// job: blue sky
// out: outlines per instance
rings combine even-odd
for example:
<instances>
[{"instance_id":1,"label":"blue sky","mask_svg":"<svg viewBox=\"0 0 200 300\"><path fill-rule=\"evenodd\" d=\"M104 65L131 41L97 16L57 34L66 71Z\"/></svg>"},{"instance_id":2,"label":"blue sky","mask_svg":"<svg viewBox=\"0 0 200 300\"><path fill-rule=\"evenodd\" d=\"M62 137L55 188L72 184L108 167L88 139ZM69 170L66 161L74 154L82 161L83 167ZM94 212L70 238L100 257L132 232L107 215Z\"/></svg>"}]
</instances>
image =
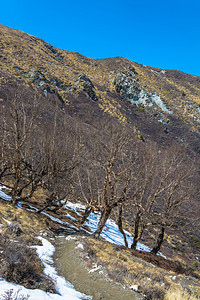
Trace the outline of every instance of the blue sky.
<instances>
[{"instance_id":1,"label":"blue sky","mask_svg":"<svg viewBox=\"0 0 200 300\"><path fill-rule=\"evenodd\" d=\"M71 1L65 0L50 1L42 0L29 1L21 0L1 0L0 15L0 23L9 27L15 28L41 38L59 48L78 52L88 57L95 58L104 58L116 56L122 56L142 64L168 69L177 69L200 77L200 0L150 0L109 0L103 0L99 1L91 0L75 0Z\"/></svg>"}]
</instances>

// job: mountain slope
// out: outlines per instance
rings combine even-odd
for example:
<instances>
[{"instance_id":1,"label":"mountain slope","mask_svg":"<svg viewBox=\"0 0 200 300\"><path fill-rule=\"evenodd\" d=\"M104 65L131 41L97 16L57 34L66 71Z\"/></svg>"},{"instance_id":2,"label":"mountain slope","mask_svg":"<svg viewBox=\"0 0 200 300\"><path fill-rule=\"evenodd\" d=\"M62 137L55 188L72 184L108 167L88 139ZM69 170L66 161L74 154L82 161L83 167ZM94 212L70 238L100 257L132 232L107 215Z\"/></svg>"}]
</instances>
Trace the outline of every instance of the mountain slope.
<instances>
[{"instance_id":1,"label":"mountain slope","mask_svg":"<svg viewBox=\"0 0 200 300\"><path fill-rule=\"evenodd\" d=\"M118 118L121 122L132 123L138 132L159 142L166 139L166 134L170 134L167 143L171 143L171 138L183 141L199 152L200 106L200 77L189 75L179 71L157 69L139 64L120 57L105 59L91 59L74 52L58 49L40 39L19 31L0 25L0 65L1 69L0 78L1 86L7 79L18 80L27 85L31 84L38 89L47 97L51 94L56 95L70 114L75 115L92 124L99 118L106 117L104 113Z\"/></svg>"},{"instance_id":2,"label":"mountain slope","mask_svg":"<svg viewBox=\"0 0 200 300\"><path fill-rule=\"evenodd\" d=\"M58 194L74 182L72 200L87 202L81 187L86 185L86 195L91 193L91 198L95 199L96 191L100 190L98 184L103 184L102 171L109 162L109 156L113 150L113 145L120 148L124 141L128 144L116 161L114 174L115 178L130 169L135 171L131 189L137 185L137 177L142 190L144 185L144 199L148 200L150 196L157 198L156 185L164 173L163 178L181 180L178 175L182 172L186 179L180 187L180 194L175 184L167 181L165 188L161 188L162 193L157 201L153 216L157 216L161 210L161 206L170 188L174 187L174 200L180 199L184 190L188 192L182 207L183 216L177 217L175 223L170 224L168 217L165 221L169 229L165 234L164 253L167 257L177 257L198 268L200 259L199 254L200 228L199 184L200 140L200 77L190 75L177 71L159 69L142 65L120 57L105 59L91 59L69 51L58 49L40 39L19 31L0 25L0 106L2 113L0 128L1 137L0 150L4 184L10 184L7 180L19 179L9 174L12 167L8 164L19 150L18 144L22 145L22 159L19 163L19 173L23 172L22 183L28 191L26 182L33 173L30 181L42 173L51 178L44 186L42 174L34 195L26 197L18 203L20 208L29 209L35 207L34 211L41 212L48 211L50 219L62 224L63 228L50 228L56 232L65 229L69 221L66 215L58 213L57 209L64 197L58 201ZM152 249L163 221L158 218L157 227L150 228L155 223L149 223L142 241ZM134 220L137 204L130 202L123 212L124 226L133 233L135 227ZM173 170L173 165L167 163L162 166L166 153L174 157L174 169L179 171L170 174L169 169ZM75 177L66 174L66 170L74 170L77 165L81 165ZM195 175L191 179L184 174L194 166ZM43 165L50 152L51 164ZM97 186L90 180L90 167L92 179L94 173ZM50 144L56 145L55 152L51 152ZM182 170L177 168L180 159L183 166ZM100 159L100 167L97 171L92 164L98 165ZM55 177L51 176L56 170L61 172ZM123 168L118 171L118 164L124 164ZM16 118L14 123L12 116L14 110ZM153 166L147 167L149 161L153 162ZM22 187L18 193L19 198L22 193ZM50 204L48 194L52 192ZM114 209L111 217L116 218ZM177 202L173 211L173 216L178 204ZM134 161L136 165L128 165ZM141 153L142 159L137 160ZM24 154L29 160L24 160ZM9 154L5 160L5 153ZM155 169L156 176L152 175ZM129 158L129 153L134 156ZM126 187L121 190L126 192ZM102 208L97 206L97 211ZM52 226L48 221L47 226ZM18 143L21 137L22 143Z\"/></svg>"},{"instance_id":3,"label":"mountain slope","mask_svg":"<svg viewBox=\"0 0 200 300\"><path fill-rule=\"evenodd\" d=\"M43 109L49 112L49 105L56 103L69 118L69 122L81 121L85 125L84 129L90 135L90 127L94 130L93 135L98 139L95 135L95 129L105 122L109 122L111 118L117 119L120 123L129 125L138 136L141 142L150 140L155 142L164 148L173 145L181 150L187 150L188 155L194 159L197 166L199 162L200 146L200 136L199 132L200 126L200 77L189 75L178 71L157 69L139 64L120 57L105 59L91 59L74 52L58 49L40 39L19 31L0 25L0 98L6 99L6 93L10 88L10 83L20 83L30 89L31 94L34 89L42 95L41 99L45 105ZM197 216L199 212L199 198L191 206ZM199 222L194 224L199 238Z\"/></svg>"}]
</instances>

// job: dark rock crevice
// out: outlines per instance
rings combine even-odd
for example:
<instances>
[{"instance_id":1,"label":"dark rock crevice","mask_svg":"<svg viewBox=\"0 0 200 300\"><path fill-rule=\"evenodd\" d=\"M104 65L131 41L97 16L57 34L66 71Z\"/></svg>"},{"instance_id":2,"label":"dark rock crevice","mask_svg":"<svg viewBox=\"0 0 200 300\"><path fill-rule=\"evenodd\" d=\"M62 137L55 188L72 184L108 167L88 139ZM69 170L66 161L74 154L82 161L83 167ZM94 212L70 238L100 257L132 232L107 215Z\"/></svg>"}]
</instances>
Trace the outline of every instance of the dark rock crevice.
<instances>
[{"instance_id":1,"label":"dark rock crevice","mask_svg":"<svg viewBox=\"0 0 200 300\"><path fill-rule=\"evenodd\" d=\"M78 78L77 79L79 87L81 87L84 92L94 101L98 101L98 97L97 97L95 92L94 89L95 89L94 85L90 79L83 73L79 73L81 74L78 74Z\"/></svg>"}]
</instances>

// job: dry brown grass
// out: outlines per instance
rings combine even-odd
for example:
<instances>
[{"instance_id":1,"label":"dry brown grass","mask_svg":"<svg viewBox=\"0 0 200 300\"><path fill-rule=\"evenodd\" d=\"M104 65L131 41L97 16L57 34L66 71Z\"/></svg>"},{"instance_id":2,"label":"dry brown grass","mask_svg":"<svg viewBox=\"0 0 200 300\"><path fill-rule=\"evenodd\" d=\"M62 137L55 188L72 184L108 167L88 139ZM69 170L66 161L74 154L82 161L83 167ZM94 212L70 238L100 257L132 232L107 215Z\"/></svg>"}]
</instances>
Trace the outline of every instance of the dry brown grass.
<instances>
[{"instance_id":1,"label":"dry brown grass","mask_svg":"<svg viewBox=\"0 0 200 300\"><path fill-rule=\"evenodd\" d=\"M172 287L177 286L181 284L189 290L189 291L199 293L200 291L198 287L197 280L190 278L190 285L184 282L184 275L178 275L171 271L167 271L145 261L138 257L133 256L131 250L122 247L118 247L112 244L90 237L87 239L83 239L85 246L86 251L89 257L88 263L93 263L97 261L98 265L103 265L107 272L107 276L112 280L119 283L124 284L128 286L137 285L140 291L146 295L147 295L148 299L164 299L164 295L169 293L169 288ZM193 300L193 298L188 298L188 300ZM170 298L166 298L167 300Z\"/></svg>"},{"instance_id":2,"label":"dry brown grass","mask_svg":"<svg viewBox=\"0 0 200 300\"><path fill-rule=\"evenodd\" d=\"M28 288L38 288L50 292L55 292L54 284L43 274L43 266L34 249L29 247L41 243L37 238L41 231L47 231L45 219L41 216L39 216L32 212L17 208L10 204L4 201L0 201L0 222L1 226L0 241L0 276L8 281L23 285Z\"/></svg>"},{"instance_id":3,"label":"dry brown grass","mask_svg":"<svg viewBox=\"0 0 200 300\"><path fill-rule=\"evenodd\" d=\"M190 295L187 291L183 290L183 288L181 286L177 287L172 286L169 290L168 289L165 296L165 300L195 300L199 299L198 296L192 295Z\"/></svg>"},{"instance_id":4,"label":"dry brown grass","mask_svg":"<svg viewBox=\"0 0 200 300\"><path fill-rule=\"evenodd\" d=\"M35 85L42 83L42 88L48 88L52 91L56 91L63 101L69 104L70 102L69 98L68 87L73 87L73 91L74 95L78 95L81 90L77 83L77 75L82 72L91 79L95 87L95 94L100 95L97 105L104 111L117 118L122 122L126 122L126 116L122 113L120 101L109 96L109 93L115 92L115 87L113 81L118 71L125 72L131 69L135 69L135 77L139 82L140 86L149 92L157 92L167 104L174 111L185 120L190 123L192 122L190 114L198 115L197 110L188 105L187 101L191 102L195 106L200 103L200 95L199 81L198 77L185 74L181 72L167 70L166 74L160 69L141 65L123 58L99 59L90 59L76 53L54 48L41 40L25 33L11 29L1 25L0 28L0 47L2 50L2 58L0 64L2 72L11 76L19 79L27 85L33 81L35 75ZM37 74L41 77L38 79Z\"/></svg>"},{"instance_id":5,"label":"dry brown grass","mask_svg":"<svg viewBox=\"0 0 200 300\"><path fill-rule=\"evenodd\" d=\"M30 212L23 209L19 209L8 203L4 201L2 203L0 200L0 223L2 224L1 231L2 229L2 234L6 234L8 233L12 237L12 233L11 226L9 226L8 222L10 222L14 225L16 225L20 227L21 233L21 237L23 237L24 241L29 244L38 243L38 240L35 238L41 230L46 230L46 225L45 218L39 215L39 216L34 213L35 212Z\"/></svg>"}]
</instances>

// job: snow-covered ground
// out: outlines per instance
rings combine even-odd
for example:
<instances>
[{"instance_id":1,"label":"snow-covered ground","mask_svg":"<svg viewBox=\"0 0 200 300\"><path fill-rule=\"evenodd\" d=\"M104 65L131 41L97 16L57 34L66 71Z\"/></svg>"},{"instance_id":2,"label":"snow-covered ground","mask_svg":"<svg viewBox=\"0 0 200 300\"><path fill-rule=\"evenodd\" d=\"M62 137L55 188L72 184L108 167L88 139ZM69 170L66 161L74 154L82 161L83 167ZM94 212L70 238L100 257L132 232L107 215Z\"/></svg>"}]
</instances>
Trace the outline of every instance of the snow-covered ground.
<instances>
[{"instance_id":1,"label":"snow-covered ground","mask_svg":"<svg viewBox=\"0 0 200 300\"><path fill-rule=\"evenodd\" d=\"M5 194L2 190L2 189L6 187L2 185L0 185L0 198L1 198L7 201L11 201L11 197Z\"/></svg>"},{"instance_id":2,"label":"snow-covered ground","mask_svg":"<svg viewBox=\"0 0 200 300\"><path fill-rule=\"evenodd\" d=\"M52 256L55 250L54 246L46 239L42 237L38 237L42 242L42 246L35 246L37 253L42 262L44 266L44 273L54 282L57 294L47 293L41 290L37 289L31 290L33 289L26 289L25 287L12 283L8 282L0 277L0 300L6 299L4 296L6 291L13 290L13 299L15 299L14 296L18 295L17 299L20 299L20 295L29 296L28 300L36 300L34 299L43 300L73 300L88 299L92 299L92 298L81 293L75 290L72 284L69 283L65 278L58 275L53 265L53 261ZM1 198L7 201L11 201L11 197L5 194L2 190L5 187L2 185L0 185L0 198ZM60 220L55 218L54 222ZM7 223L11 223L9 221L5 220ZM21 205L19 202L19 209ZM32 210L35 210L34 206Z\"/></svg>"},{"instance_id":3,"label":"snow-covered ground","mask_svg":"<svg viewBox=\"0 0 200 300\"><path fill-rule=\"evenodd\" d=\"M124 245L124 240L122 235L119 230L117 225L113 220L109 219L108 219L104 228L102 232L101 237L105 239L105 240L118 245ZM87 225L90 229L92 233L96 230L97 226L100 216L98 213L91 213L88 218L86 223L84 224ZM85 206L80 204L81 203L73 203L69 201L68 201L65 207L74 211L78 214L80 215L79 212L83 212L85 210ZM137 244L137 250L141 250L145 251L150 252L151 249L143 244L139 242ZM11 197L7 196L4 192L2 192L3 185L0 185L0 198L2 198L5 200L10 201ZM50 215L46 212L41 213L47 216L54 221L60 223L60 224L64 224L64 222L59 219L54 217ZM128 245L130 247L133 239L131 235L128 231L125 231L127 239ZM63 215L73 220L75 220L76 219L69 214L67 215ZM31 210L33 211L38 209L32 207L32 208L28 210ZM72 228L76 228L76 227L70 224L71 229ZM21 208L21 204L20 203L19 208ZM161 253L160 255L164 257Z\"/></svg>"},{"instance_id":4,"label":"snow-covered ground","mask_svg":"<svg viewBox=\"0 0 200 300\"><path fill-rule=\"evenodd\" d=\"M117 225L113 220L109 219L108 220L102 232L101 237L105 239L106 241L119 245L124 245L124 240L122 235L119 230ZM91 230L93 232L96 230L100 215L95 213L91 213L88 218L87 222L85 223ZM77 214L78 210L84 210L85 208L83 205L79 204L75 204L71 202L68 202L66 206L70 208L76 212ZM137 247L138 250L148 251L148 253L151 249L141 243L138 242ZM128 231L125 231L129 247L131 246L133 239Z\"/></svg>"},{"instance_id":5,"label":"snow-covered ground","mask_svg":"<svg viewBox=\"0 0 200 300\"><path fill-rule=\"evenodd\" d=\"M72 284L65 280L65 278L58 275L53 265L53 261L52 256L55 250L54 246L48 241L42 237L38 237L42 242L42 246L35 246L38 255L42 262L44 266L44 272L54 283L56 288L57 294L47 293L41 290L37 289L31 290L32 289L27 289L22 286L7 282L3 279L0 279L0 300L6 299L2 296L6 293L5 292L12 289L14 293L17 293L19 290L18 299L20 299L20 295L29 296L28 300L36 300L34 299L43 300L73 300L88 299L92 299L92 298L81 293L75 290Z\"/></svg>"},{"instance_id":6,"label":"snow-covered ground","mask_svg":"<svg viewBox=\"0 0 200 300\"><path fill-rule=\"evenodd\" d=\"M29 300L33 300L37 299L44 300L58 300L65 299L69 300L86 299L93 299L89 296L87 296L75 290L72 284L71 284L64 278L58 275L53 265L53 261L52 256L55 250L53 245L49 241L42 237L38 237L42 242L42 246L34 246L44 266L44 272L48 277L52 279L55 285L58 294L46 293L44 291L37 289L33 290L27 289L22 286L10 283L1 278L0 279L0 300L6 299L2 295L8 290L13 289L14 293L19 292L18 296L23 295L29 295ZM106 223L101 235L105 240L118 245L124 245L124 240L122 235L119 231L118 227L113 220L109 219ZM100 216L98 213L91 213L88 218L87 222L85 224L90 228L91 232L95 232ZM67 202L66 207L67 208L79 214L85 209L85 206L77 203ZM7 195L2 191L3 185L0 185L0 198L1 198L7 201L11 201L11 197ZM137 247L138 250L150 251L150 248L138 242ZM64 225L64 222L54 217L49 215L45 212L42 212L52 220ZM129 247L131 246L132 240L131 234L127 231L125 231ZM33 206L30 210L37 210ZM74 219L70 214L67 217ZM21 204L19 202L19 208L21 208ZM69 225L73 228L76 227Z\"/></svg>"}]
</instances>

